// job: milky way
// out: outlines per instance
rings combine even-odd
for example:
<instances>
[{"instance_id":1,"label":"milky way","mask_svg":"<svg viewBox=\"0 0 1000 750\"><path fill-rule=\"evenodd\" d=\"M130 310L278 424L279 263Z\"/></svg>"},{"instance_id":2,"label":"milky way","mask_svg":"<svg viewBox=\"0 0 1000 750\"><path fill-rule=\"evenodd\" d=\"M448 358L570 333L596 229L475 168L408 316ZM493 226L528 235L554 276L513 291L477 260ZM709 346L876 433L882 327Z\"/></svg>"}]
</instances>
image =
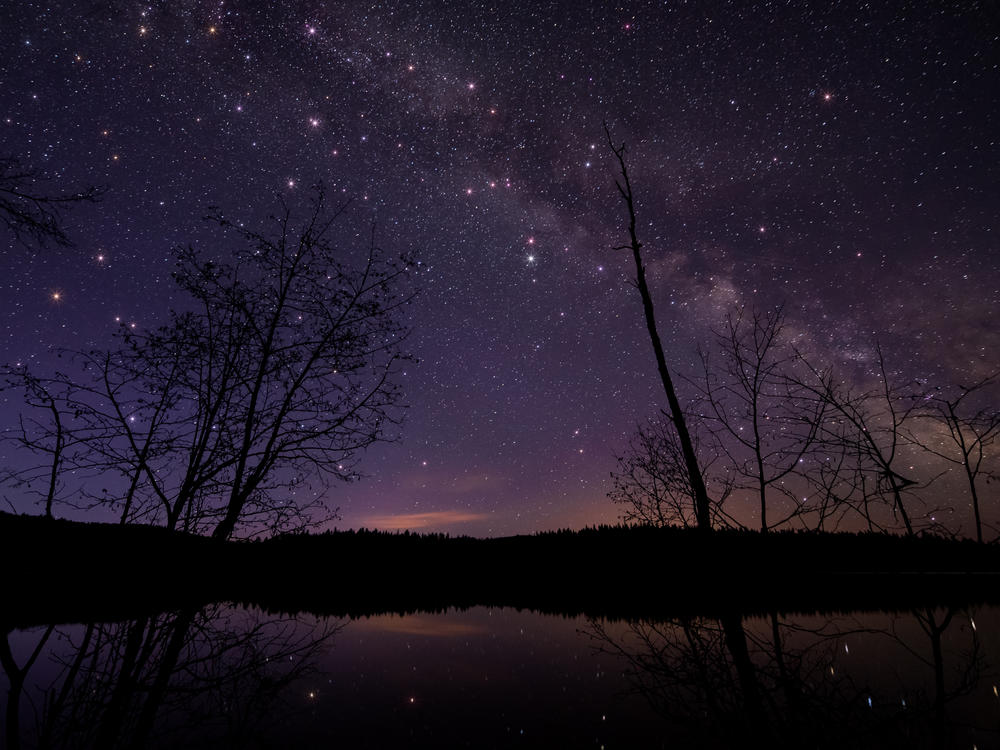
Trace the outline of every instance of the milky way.
<instances>
[{"instance_id":1,"label":"milky way","mask_svg":"<svg viewBox=\"0 0 1000 750\"><path fill-rule=\"evenodd\" d=\"M615 520L607 477L634 426L664 405L626 254L610 249L626 239L603 122L628 146L654 295L671 365L684 374L727 309L785 303L788 322L828 362L863 371L876 337L901 375L937 383L972 379L997 368L1000 339L1000 189L1000 22L989 3L812 3L633 3L616 8L596 2L502 4L281 2L9 3L3 7L0 111L3 150L46 175L53 186L106 185L102 203L75 207L64 221L75 248L25 248L4 234L0 267L0 340L5 359L50 369L58 346L103 346L118 323L155 326L177 299L170 277L173 246L211 242L201 220L211 205L253 223L274 209L276 192L293 204L321 179L330 192L355 199L341 238L362 241L374 219L383 248L416 253L419 298L409 313L416 364L405 375L409 413L399 442L368 453L365 482L330 490L329 503L341 508L341 526L402 526L477 534L502 534ZM16 419L18 399L1 394L4 424Z\"/></svg>"}]
</instances>

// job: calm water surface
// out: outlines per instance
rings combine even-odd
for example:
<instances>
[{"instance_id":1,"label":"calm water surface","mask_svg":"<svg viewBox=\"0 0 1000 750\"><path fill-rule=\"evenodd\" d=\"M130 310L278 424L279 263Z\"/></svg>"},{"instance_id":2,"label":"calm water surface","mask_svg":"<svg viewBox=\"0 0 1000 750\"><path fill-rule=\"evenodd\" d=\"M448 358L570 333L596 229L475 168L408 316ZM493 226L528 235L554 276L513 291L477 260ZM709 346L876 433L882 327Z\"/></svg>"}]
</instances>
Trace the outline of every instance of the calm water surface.
<instances>
[{"instance_id":1,"label":"calm water surface","mask_svg":"<svg viewBox=\"0 0 1000 750\"><path fill-rule=\"evenodd\" d=\"M754 742L781 747L1000 747L1000 699L998 681L1000 610L985 607L827 616L681 617L667 621L607 621L492 608L343 619L278 615L215 604L203 609L123 622L41 627L8 633L2 647L5 747L361 747L534 747L639 748L747 746Z\"/></svg>"}]
</instances>

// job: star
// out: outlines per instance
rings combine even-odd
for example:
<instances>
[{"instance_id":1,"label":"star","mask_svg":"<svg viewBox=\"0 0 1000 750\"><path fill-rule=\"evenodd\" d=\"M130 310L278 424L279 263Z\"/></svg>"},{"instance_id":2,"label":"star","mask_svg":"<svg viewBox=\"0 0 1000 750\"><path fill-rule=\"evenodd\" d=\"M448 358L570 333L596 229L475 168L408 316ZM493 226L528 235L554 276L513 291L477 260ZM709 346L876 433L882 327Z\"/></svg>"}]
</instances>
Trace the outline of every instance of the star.
<instances>
[{"instance_id":1,"label":"star","mask_svg":"<svg viewBox=\"0 0 1000 750\"><path fill-rule=\"evenodd\" d=\"M31 263L0 279L0 339L42 375L57 367L57 347L104 348L114 332L127 337L141 314L150 333L186 302L171 281L170 247L189 245L221 263L231 247L200 221L211 206L247 231L264 231L283 200L296 218L308 210L312 184L324 182L329 208L348 207L328 237L348 261L370 245L393 257L414 252L409 282L425 292L399 310L418 369L392 371L415 414L394 436L436 459L375 451L349 472L339 457L329 466L337 477L372 476L343 493L345 524L361 524L361 511L395 512L438 495L462 472L507 474L495 495L469 481L460 502L491 517L460 531L499 535L613 520L619 511L605 500L612 457L624 451L634 424L659 414L645 390L658 379L649 362L622 374L620 358L643 329L627 254L610 250L630 241L602 121L627 151L649 284L678 365L684 368L733 304L788 305L789 329L831 369L848 353L856 369L837 376L860 388L868 360L857 330L882 341L893 371L915 380L937 372L941 387L975 381L1000 343L989 322L997 311L998 269L989 254L1000 223L992 204L997 176L990 119L1000 108L1000 70L982 64L979 3L959 4L929 54L896 54L927 47L926 31L943 21L933 3L910 3L903 19L884 3L859 3L853 12L818 15L793 3L773 3L766 14L711 20L698 14L609 9L595 0L583 0L566 19L544 4L451 22L447 6L369 3L355 12L339 12L335 3L233 3L220 0L167 16L164 3L125 3L123 14L76 19L74 3L10 3L2 136L22 163L52 195L69 195L89 181L109 187L101 202L64 211L66 239L79 249L30 248ZM787 498L800 505L824 507L817 490L789 482ZM325 373L350 391L363 375L333 361ZM685 48L697 65L636 64ZM747 86L759 71L791 71L781 86ZM578 399L557 402L569 371L578 373ZM17 423L16 405L0 403L0 431ZM900 44L876 55L880 29L890 28ZM752 517L735 492L724 508L743 521ZM928 487L926 508L965 502L942 497ZM983 509L993 527L1000 523L1000 506ZM514 441L500 424L504 419L525 437ZM424 489L411 492L414 459ZM707 43L713 29L727 37L725 46Z\"/></svg>"}]
</instances>

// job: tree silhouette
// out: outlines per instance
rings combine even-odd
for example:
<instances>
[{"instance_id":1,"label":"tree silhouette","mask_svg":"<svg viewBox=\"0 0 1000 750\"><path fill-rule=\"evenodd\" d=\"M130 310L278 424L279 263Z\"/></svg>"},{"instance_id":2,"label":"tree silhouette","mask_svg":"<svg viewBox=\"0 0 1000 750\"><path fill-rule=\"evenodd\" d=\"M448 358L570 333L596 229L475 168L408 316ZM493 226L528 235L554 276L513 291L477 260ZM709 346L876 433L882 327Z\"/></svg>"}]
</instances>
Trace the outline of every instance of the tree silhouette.
<instances>
[{"instance_id":1,"label":"tree silhouette","mask_svg":"<svg viewBox=\"0 0 1000 750\"><path fill-rule=\"evenodd\" d=\"M399 315L413 295L404 289L408 259L386 259L372 236L365 250L354 255L335 244L333 229L349 204L329 209L319 187L305 220L297 224L286 205L267 231L256 231L216 214L211 221L238 244L230 260L216 262L190 246L178 251L174 279L188 298L184 310L171 312L168 323L148 331L121 328L117 348L76 355L83 376L57 375L42 383L49 394L60 394L64 438L61 460L68 465L85 466L107 487L109 472L118 474L120 486L89 493L90 502L115 507L122 521L143 520L229 539L240 524L279 533L307 523L323 503L322 490L332 480L353 480L360 451L377 441L389 439L402 414L401 389L396 379L407 356L401 350L407 333ZM52 432L43 430L23 440L43 455L51 454Z\"/></svg>"},{"instance_id":2,"label":"tree silhouette","mask_svg":"<svg viewBox=\"0 0 1000 750\"><path fill-rule=\"evenodd\" d=\"M661 339L657 330L654 307L647 283L641 251L642 245L637 236L635 202L625 157L627 151L624 143L616 147L607 124L604 125L608 143L618 163L621 179L616 179L615 183L626 209L628 224L629 243L613 248L617 250L631 250L636 272L635 284L641 296L646 324L661 380L669 406L669 417L676 431L694 503L697 528L706 531L711 530L711 504L690 433L667 364Z\"/></svg>"},{"instance_id":3,"label":"tree silhouette","mask_svg":"<svg viewBox=\"0 0 1000 750\"><path fill-rule=\"evenodd\" d=\"M6 469L0 474L0 478L6 483L25 488L41 497L44 504L44 516L53 518L53 507L62 492L60 476L64 473L67 451L73 456L72 447L66 443L76 439L67 428L63 412L67 393L60 383L48 383L36 377L24 367L16 367L4 373L0 389L13 388L22 391L24 404L31 412L20 415L18 428L4 432L0 438L26 450L42 459L41 463L18 469ZM53 392L53 387L60 387L60 392Z\"/></svg>"},{"instance_id":4,"label":"tree silhouette","mask_svg":"<svg viewBox=\"0 0 1000 750\"><path fill-rule=\"evenodd\" d=\"M626 523L637 523L659 527L677 525L684 527L697 527L696 500L677 433L668 414L662 413L663 419L652 419L645 425L639 427L630 439L625 453L617 458L617 469L612 472L613 490L607 495L615 503L624 506L623 519ZM713 500L711 504L711 521L726 527L736 522L725 513L724 506L733 489L732 479L721 472L713 472L714 465L719 459L719 453L708 456L696 432L693 439L700 462L700 472L707 482L713 482Z\"/></svg>"},{"instance_id":5,"label":"tree silhouette","mask_svg":"<svg viewBox=\"0 0 1000 750\"><path fill-rule=\"evenodd\" d=\"M37 187L40 177L36 171L23 167L19 159L9 155L0 158L0 219L18 242L27 245L30 241L42 246L50 242L62 246L72 246L71 241L62 226L62 212L76 203L98 201L104 192L103 188L92 186L69 192L45 192Z\"/></svg>"},{"instance_id":6,"label":"tree silhouette","mask_svg":"<svg viewBox=\"0 0 1000 750\"><path fill-rule=\"evenodd\" d=\"M789 378L793 369L801 369L802 356L782 340L784 325L783 310L779 307L766 312L739 310L727 315L724 327L716 332L715 358L708 351L702 354L703 377L700 388L704 410L717 438L717 451L727 458L727 464L737 478L737 488L752 491L757 497L761 531L765 532L811 510L799 502L790 484L796 478L805 456L813 449L826 407L825 401L809 398L808 392ZM775 495L788 499L788 509L777 519L768 517L769 504L773 511Z\"/></svg>"},{"instance_id":7,"label":"tree silhouette","mask_svg":"<svg viewBox=\"0 0 1000 750\"><path fill-rule=\"evenodd\" d=\"M927 407L923 416L934 423L945 426L947 439L943 441L948 447L941 447L928 439L918 437L911 432L910 438L930 453L952 464L961 466L969 488L969 494L973 509L977 541L983 542L983 525L978 484L982 476L988 480L997 476L987 465L991 447L1000 439L1000 410L993 401L982 402L982 396L996 393L996 387L1000 381L1000 374L994 374L969 386L958 386L958 394L950 396L941 392L934 393L928 400Z\"/></svg>"},{"instance_id":8,"label":"tree silhouette","mask_svg":"<svg viewBox=\"0 0 1000 750\"><path fill-rule=\"evenodd\" d=\"M876 344L874 374L878 383L876 387L866 390L850 386L837 378L831 370L821 370L809 364L807 377L796 380L795 384L823 407L826 415L821 424L817 437L820 445L835 453L840 452L853 459L845 468L856 477L846 485L860 491L863 516L873 525L869 505L872 500L885 501L894 516L898 513L907 534L914 535L916 528L905 498L914 490L927 483L902 474L903 452L910 444L908 428L916 416L921 402L921 390L913 383L898 383L888 373L882 349ZM840 502L857 503L850 495L838 498Z\"/></svg>"}]
</instances>

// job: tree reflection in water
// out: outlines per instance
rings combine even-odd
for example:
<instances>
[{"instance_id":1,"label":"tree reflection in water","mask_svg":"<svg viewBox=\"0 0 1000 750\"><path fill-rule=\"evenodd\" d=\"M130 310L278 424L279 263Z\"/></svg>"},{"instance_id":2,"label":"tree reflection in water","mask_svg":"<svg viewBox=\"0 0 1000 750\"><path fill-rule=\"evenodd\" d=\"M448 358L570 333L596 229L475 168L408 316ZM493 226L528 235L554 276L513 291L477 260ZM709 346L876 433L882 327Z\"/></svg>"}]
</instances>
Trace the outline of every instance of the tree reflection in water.
<instances>
[{"instance_id":1,"label":"tree reflection in water","mask_svg":"<svg viewBox=\"0 0 1000 750\"><path fill-rule=\"evenodd\" d=\"M285 721L296 708L287 702L289 685L316 671L316 659L343 625L333 621L309 621L306 628L299 617L276 617L214 604L206 608L157 615L119 623L93 623L64 630L50 626L36 631L36 640L19 663L8 632L0 642L0 660L9 682L4 733L7 748L107 748L244 746L274 723ZM27 684L43 685L37 694L25 688ZM29 684L31 671L46 672ZM44 666L40 657L49 653Z\"/></svg>"},{"instance_id":2,"label":"tree reflection in water","mask_svg":"<svg viewBox=\"0 0 1000 750\"><path fill-rule=\"evenodd\" d=\"M346 633L341 620L274 616L221 605L112 623L39 627L6 633L0 640L0 659L8 686L5 727L7 748L271 747L396 746L793 747L797 748L1000 747L1000 704L991 670L998 644L991 638L1000 620L998 609L921 609L898 614L677 616L658 620L589 620L570 612L568 620L535 612L478 608L414 615L374 615Z\"/></svg>"},{"instance_id":3,"label":"tree reflection in water","mask_svg":"<svg viewBox=\"0 0 1000 750\"><path fill-rule=\"evenodd\" d=\"M767 618L719 617L684 617L660 621L638 621L621 628L593 618L584 630L599 652L613 655L625 663L624 674L632 690L643 696L654 710L669 721L671 737L681 747L726 747L746 744L775 747L941 747L993 747L1000 741L995 703L985 711L965 700L976 689L981 697L989 687L988 669L974 619L966 609L923 609L904 614L820 618L810 617L783 618L774 612ZM868 664L850 658L849 641L863 648Z\"/></svg>"}]
</instances>

